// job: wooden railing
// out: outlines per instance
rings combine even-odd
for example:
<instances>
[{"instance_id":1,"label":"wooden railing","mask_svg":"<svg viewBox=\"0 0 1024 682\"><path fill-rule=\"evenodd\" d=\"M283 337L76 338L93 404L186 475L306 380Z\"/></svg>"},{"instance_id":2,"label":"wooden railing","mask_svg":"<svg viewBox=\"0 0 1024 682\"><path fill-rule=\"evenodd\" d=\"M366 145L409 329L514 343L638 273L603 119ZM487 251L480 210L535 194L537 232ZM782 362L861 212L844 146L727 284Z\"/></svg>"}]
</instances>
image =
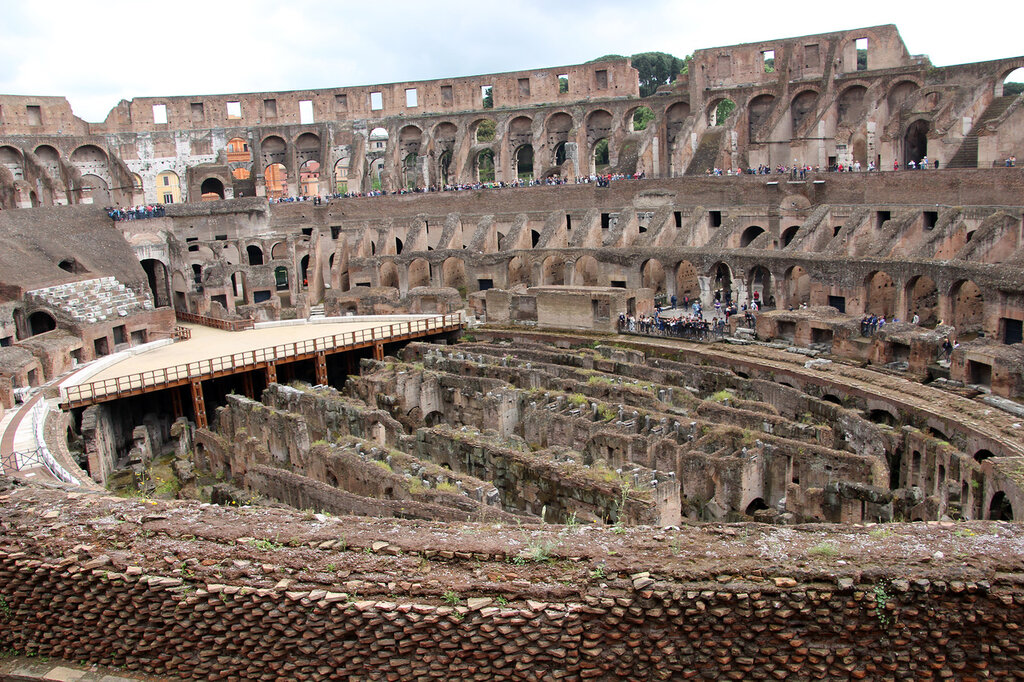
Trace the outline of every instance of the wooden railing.
<instances>
[{"instance_id":1,"label":"wooden railing","mask_svg":"<svg viewBox=\"0 0 1024 682\"><path fill-rule=\"evenodd\" d=\"M278 345L159 369L62 388L62 408L77 407L246 370L281 362L292 361L320 353L332 353L431 334L459 330L463 325L462 313L456 313L422 319L375 326L371 328Z\"/></svg>"},{"instance_id":2,"label":"wooden railing","mask_svg":"<svg viewBox=\"0 0 1024 682\"><path fill-rule=\"evenodd\" d=\"M178 321L191 323L227 331L239 331L254 328L255 321L251 319L237 320L225 320L182 311L174 311Z\"/></svg>"}]
</instances>

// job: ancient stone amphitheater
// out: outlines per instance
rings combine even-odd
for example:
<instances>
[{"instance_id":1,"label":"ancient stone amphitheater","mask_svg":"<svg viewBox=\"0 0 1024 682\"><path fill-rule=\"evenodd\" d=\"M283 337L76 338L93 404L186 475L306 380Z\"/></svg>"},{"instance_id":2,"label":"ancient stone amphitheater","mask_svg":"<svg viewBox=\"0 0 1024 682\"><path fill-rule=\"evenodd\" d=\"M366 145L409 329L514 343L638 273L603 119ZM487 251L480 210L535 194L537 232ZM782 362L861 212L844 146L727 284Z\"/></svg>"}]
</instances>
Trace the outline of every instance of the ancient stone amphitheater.
<instances>
[{"instance_id":1,"label":"ancient stone amphitheater","mask_svg":"<svg viewBox=\"0 0 1024 682\"><path fill-rule=\"evenodd\" d=\"M907 52L894 26L695 51L687 73L643 99L629 59L436 81L314 91L136 99L119 103L103 123L83 122L60 97L0 97L0 679L972 679L1024 677L1020 629L1024 604L1024 275L1024 174L1009 162L1024 145L1024 98L1003 83L1024 57L942 68ZM688 316L697 301L711 325L664 329L652 316Z\"/></svg>"}]
</instances>

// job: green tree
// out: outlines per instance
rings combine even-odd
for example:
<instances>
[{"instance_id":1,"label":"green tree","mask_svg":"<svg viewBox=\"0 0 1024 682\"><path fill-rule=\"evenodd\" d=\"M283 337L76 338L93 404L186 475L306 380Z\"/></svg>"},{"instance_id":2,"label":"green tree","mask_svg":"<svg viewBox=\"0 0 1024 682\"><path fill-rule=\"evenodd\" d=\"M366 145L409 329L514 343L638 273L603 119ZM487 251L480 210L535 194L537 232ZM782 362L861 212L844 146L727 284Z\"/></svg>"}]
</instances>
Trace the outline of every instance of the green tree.
<instances>
[{"instance_id":1,"label":"green tree","mask_svg":"<svg viewBox=\"0 0 1024 682\"><path fill-rule=\"evenodd\" d=\"M1016 82L1005 82L1003 86L1003 95L1016 95L1021 94L1024 90L1024 83Z\"/></svg>"},{"instance_id":2,"label":"green tree","mask_svg":"<svg viewBox=\"0 0 1024 682\"><path fill-rule=\"evenodd\" d=\"M732 100L726 99L720 102L716 108L715 125L720 127L737 106Z\"/></svg>"},{"instance_id":3,"label":"green tree","mask_svg":"<svg viewBox=\"0 0 1024 682\"><path fill-rule=\"evenodd\" d=\"M686 71L689 58L682 59L663 52L646 52L632 55L631 59L633 67L639 72L640 96L645 97L652 95L659 86L670 83L675 80L677 75Z\"/></svg>"},{"instance_id":4,"label":"green tree","mask_svg":"<svg viewBox=\"0 0 1024 682\"><path fill-rule=\"evenodd\" d=\"M569 89L569 85L568 78L564 76L559 77L559 93L567 93Z\"/></svg>"},{"instance_id":5,"label":"green tree","mask_svg":"<svg viewBox=\"0 0 1024 682\"><path fill-rule=\"evenodd\" d=\"M633 127L635 131L641 131L645 130L648 124L654 117L654 113L649 107L641 106L636 109L633 118Z\"/></svg>"},{"instance_id":6,"label":"green tree","mask_svg":"<svg viewBox=\"0 0 1024 682\"><path fill-rule=\"evenodd\" d=\"M494 107L493 92L493 86L486 86L484 96L482 102L482 108L489 109Z\"/></svg>"}]
</instances>

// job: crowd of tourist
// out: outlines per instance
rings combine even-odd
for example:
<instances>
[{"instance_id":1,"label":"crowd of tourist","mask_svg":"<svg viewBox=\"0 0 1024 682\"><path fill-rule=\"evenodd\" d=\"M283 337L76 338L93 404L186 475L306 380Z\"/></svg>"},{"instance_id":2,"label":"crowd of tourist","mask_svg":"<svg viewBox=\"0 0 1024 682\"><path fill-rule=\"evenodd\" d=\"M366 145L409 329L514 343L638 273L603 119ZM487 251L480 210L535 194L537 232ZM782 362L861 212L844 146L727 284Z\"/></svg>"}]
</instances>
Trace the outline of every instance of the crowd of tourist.
<instances>
[{"instance_id":1,"label":"crowd of tourist","mask_svg":"<svg viewBox=\"0 0 1024 682\"><path fill-rule=\"evenodd\" d=\"M662 336L701 341L713 340L724 336L726 329L726 324L724 319L716 317L709 321L699 315L687 314L669 317L661 315L660 309L656 309L654 315L620 315L618 323L618 329L620 333L629 333L656 336Z\"/></svg>"},{"instance_id":2,"label":"crowd of tourist","mask_svg":"<svg viewBox=\"0 0 1024 682\"><path fill-rule=\"evenodd\" d=\"M705 170L705 176L778 175L788 176L792 179L805 179L808 175L817 173L874 172L880 170L872 160L863 166L858 160L851 163L836 163L823 167L819 165L806 165L794 160L792 165L779 164L774 167L763 164L756 167L722 169L717 167ZM926 155L919 161L910 160L906 165L906 170L918 170L939 169L939 160L932 161ZM899 171L901 167L899 161L893 161L893 171ZM1011 166L1010 159L1007 159L1007 167Z\"/></svg>"},{"instance_id":3,"label":"crowd of tourist","mask_svg":"<svg viewBox=\"0 0 1024 682\"><path fill-rule=\"evenodd\" d=\"M108 207L105 209L111 220L115 222L139 220L153 218L164 217L166 214L165 208L163 204L151 204L147 205L135 206L129 208L113 207Z\"/></svg>"}]
</instances>

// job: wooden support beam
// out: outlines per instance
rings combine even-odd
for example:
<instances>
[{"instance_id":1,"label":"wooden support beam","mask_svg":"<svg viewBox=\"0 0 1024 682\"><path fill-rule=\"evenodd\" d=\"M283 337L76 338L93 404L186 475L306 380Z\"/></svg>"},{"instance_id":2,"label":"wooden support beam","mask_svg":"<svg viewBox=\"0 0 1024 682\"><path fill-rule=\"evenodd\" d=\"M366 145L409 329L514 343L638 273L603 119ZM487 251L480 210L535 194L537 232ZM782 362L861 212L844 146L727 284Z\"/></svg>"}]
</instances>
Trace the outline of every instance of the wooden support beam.
<instances>
[{"instance_id":1,"label":"wooden support beam","mask_svg":"<svg viewBox=\"0 0 1024 682\"><path fill-rule=\"evenodd\" d=\"M252 372L244 372L242 378L244 395L250 399L255 399Z\"/></svg>"},{"instance_id":2,"label":"wooden support beam","mask_svg":"<svg viewBox=\"0 0 1024 682\"><path fill-rule=\"evenodd\" d=\"M266 367L266 380L268 385L277 382L277 373L276 364L272 363L268 363Z\"/></svg>"},{"instance_id":3,"label":"wooden support beam","mask_svg":"<svg viewBox=\"0 0 1024 682\"><path fill-rule=\"evenodd\" d=\"M181 388L176 386L176 387L170 389L172 408L172 410L175 420L185 415L181 392Z\"/></svg>"},{"instance_id":4,"label":"wooden support beam","mask_svg":"<svg viewBox=\"0 0 1024 682\"><path fill-rule=\"evenodd\" d=\"M195 421L197 428L205 428L208 426L202 382L198 380L195 380L190 383L192 396Z\"/></svg>"},{"instance_id":5,"label":"wooden support beam","mask_svg":"<svg viewBox=\"0 0 1024 682\"><path fill-rule=\"evenodd\" d=\"M384 343L375 343L373 347L373 358L378 361L383 361L384 357Z\"/></svg>"},{"instance_id":6,"label":"wooden support beam","mask_svg":"<svg viewBox=\"0 0 1024 682\"><path fill-rule=\"evenodd\" d=\"M322 351L317 351L315 359L315 369L317 385L327 386L328 382L326 362L326 354Z\"/></svg>"}]
</instances>

